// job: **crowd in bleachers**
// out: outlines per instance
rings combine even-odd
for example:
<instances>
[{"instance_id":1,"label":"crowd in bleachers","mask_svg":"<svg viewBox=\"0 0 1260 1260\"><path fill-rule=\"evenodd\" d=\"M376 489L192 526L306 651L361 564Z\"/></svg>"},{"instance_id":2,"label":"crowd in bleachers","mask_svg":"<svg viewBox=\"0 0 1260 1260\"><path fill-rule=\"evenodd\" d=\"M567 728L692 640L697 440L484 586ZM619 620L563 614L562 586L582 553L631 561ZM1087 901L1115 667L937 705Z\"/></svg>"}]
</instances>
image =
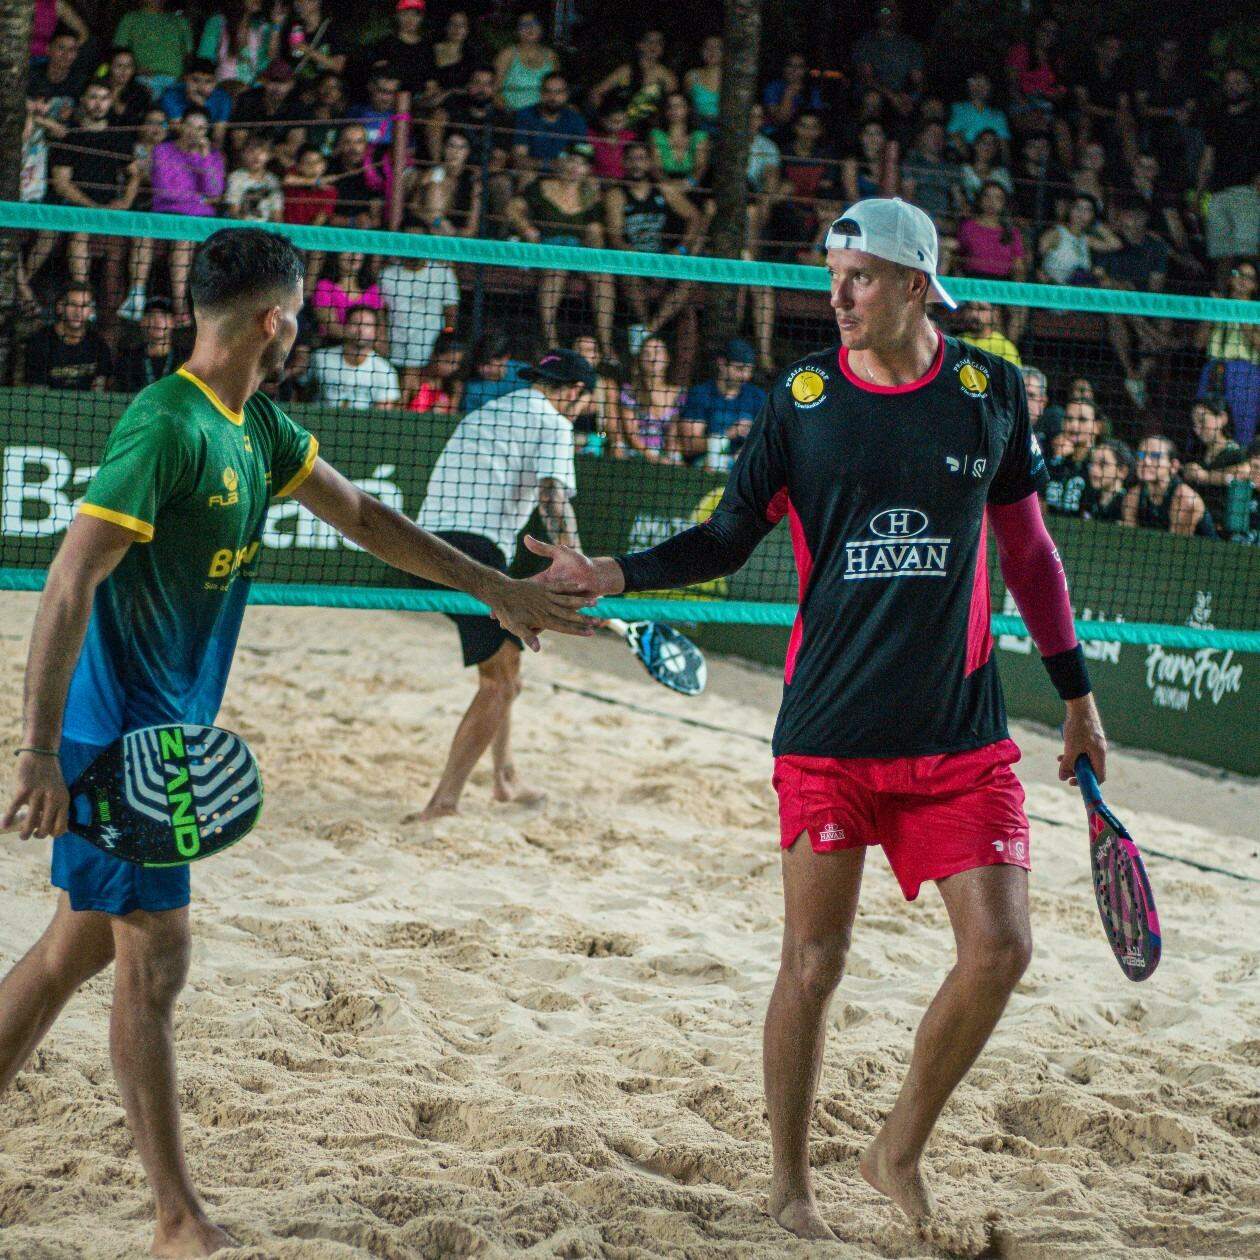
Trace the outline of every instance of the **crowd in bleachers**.
<instances>
[{"instance_id":1,"label":"crowd in bleachers","mask_svg":"<svg viewBox=\"0 0 1260 1260\"><path fill-rule=\"evenodd\" d=\"M21 187L22 200L270 222L507 239L652 252L703 253L714 210L711 188L720 118L723 48L719 34L688 18L683 31L643 29L622 44L604 39L580 0L547 11L407 0L348 11L325 0L206 0L196 12L155 0L130 8L73 0L35 0ZM1253 70L1218 39L1212 58L1168 35L1126 44L1109 29L1083 41L1046 15L999 47L979 40L953 91L890 1L838 53L824 40L765 66L747 169L749 258L816 264L830 219L859 197L899 195L924 207L939 225L946 273L989 279L1209 294L1256 301L1260 184ZM586 449L665 462L722 461L738 446L772 371L828 335L771 288L735 294L743 332L709 364L701 358L702 285L540 271L525 295L490 294L473 319L467 270L425 260L312 252L301 341L272 390L287 401L455 412L513 386L515 365L540 347L503 330L533 323L536 343L587 345L601 372ZM1214 536L1257 537L1260 326L1109 315L1072 321L1035 307L971 303L944 325L1025 368L1052 471L1048 511ZM18 363L22 381L61 387L134 390L172 369L187 338L190 243L30 231L20 241L19 296L29 331Z\"/></svg>"}]
</instances>

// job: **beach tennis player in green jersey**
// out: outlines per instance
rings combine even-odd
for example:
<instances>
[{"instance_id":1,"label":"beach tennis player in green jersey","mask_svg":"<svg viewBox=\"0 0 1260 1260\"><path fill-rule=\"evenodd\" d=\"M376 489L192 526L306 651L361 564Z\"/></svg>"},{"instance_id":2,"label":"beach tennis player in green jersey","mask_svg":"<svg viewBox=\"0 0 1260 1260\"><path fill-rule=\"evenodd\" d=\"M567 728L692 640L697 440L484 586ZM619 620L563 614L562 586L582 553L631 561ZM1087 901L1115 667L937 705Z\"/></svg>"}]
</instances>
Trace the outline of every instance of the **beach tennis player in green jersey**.
<instances>
[{"instance_id":1,"label":"beach tennis player in green jersey","mask_svg":"<svg viewBox=\"0 0 1260 1260\"><path fill-rule=\"evenodd\" d=\"M116 973L109 1046L127 1118L156 1202L155 1255L204 1256L233 1243L228 1234L207 1218L186 1167L181 1139L170 1015L189 967L189 868L146 869L109 856L69 833L67 788L101 749L129 730L160 723L213 723L221 701L258 556L268 501L289 494L352 541L398 569L469 593L487 603L502 625L536 649L540 631L590 632L576 597L558 597L479 564L359 490L318 456L318 441L256 390L286 359L294 342L303 294L302 257L283 237L260 229L234 228L214 233L196 251L189 280L198 336L187 364L137 395L109 437L103 460L53 561L32 630L16 783L0 829L16 827L22 838L53 836L52 883L62 890L51 925L0 984L0 1089L7 1088L78 986L113 961Z\"/></svg>"}]
</instances>

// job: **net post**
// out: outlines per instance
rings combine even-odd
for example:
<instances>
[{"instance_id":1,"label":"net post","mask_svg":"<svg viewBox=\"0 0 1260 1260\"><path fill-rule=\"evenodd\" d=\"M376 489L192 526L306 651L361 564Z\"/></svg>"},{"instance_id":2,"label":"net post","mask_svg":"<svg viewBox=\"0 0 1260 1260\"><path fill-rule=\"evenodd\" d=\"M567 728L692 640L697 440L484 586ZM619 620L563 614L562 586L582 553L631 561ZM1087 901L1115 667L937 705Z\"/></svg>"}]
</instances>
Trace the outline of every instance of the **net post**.
<instances>
[{"instance_id":1,"label":"net post","mask_svg":"<svg viewBox=\"0 0 1260 1260\"><path fill-rule=\"evenodd\" d=\"M407 168L412 118L411 111L412 95L410 91L402 90L397 94L391 147L392 179L389 192L388 226L391 231L399 230L402 220L404 179Z\"/></svg>"}]
</instances>

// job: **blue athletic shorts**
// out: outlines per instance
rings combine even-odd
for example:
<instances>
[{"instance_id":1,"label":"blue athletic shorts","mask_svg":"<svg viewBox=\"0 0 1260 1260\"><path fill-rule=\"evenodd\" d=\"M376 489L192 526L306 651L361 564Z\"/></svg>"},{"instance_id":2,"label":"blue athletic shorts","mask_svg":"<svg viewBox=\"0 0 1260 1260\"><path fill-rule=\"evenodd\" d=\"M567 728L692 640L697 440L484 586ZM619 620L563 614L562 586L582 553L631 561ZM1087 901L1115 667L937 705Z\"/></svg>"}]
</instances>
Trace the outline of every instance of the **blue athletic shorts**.
<instances>
[{"instance_id":1,"label":"blue athletic shorts","mask_svg":"<svg viewBox=\"0 0 1260 1260\"><path fill-rule=\"evenodd\" d=\"M190 875L188 866L151 869L127 862L101 851L75 835L67 833L54 838L50 882L68 893L71 906L76 911L97 911L123 916L138 910L157 912L183 907L190 902ZM60 760L63 776L68 786L104 748L63 739L60 748Z\"/></svg>"}]
</instances>

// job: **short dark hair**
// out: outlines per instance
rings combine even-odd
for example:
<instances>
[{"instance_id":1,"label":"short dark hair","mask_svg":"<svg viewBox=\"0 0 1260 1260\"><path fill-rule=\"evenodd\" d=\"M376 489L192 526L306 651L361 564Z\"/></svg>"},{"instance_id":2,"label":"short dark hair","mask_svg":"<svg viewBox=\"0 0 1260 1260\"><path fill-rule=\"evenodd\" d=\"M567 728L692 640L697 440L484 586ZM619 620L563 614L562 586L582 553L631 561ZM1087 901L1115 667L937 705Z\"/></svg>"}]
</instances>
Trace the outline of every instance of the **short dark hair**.
<instances>
[{"instance_id":1,"label":"short dark hair","mask_svg":"<svg viewBox=\"0 0 1260 1260\"><path fill-rule=\"evenodd\" d=\"M204 74L215 75L217 71L216 63L207 58L194 54L190 54L185 58L182 71L183 75L196 74Z\"/></svg>"},{"instance_id":2,"label":"short dark hair","mask_svg":"<svg viewBox=\"0 0 1260 1260\"><path fill-rule=\"evenodd\" d=\"M508 356L510 357L511 343L508 333L502 327L492 326L486 329L474 345L472 352L472 363L478 365Z\"/></svg>"},{"instance_id":3,"label":"short dark hair","mask_svg":"<svg viewBox=\"0 0 1260 1260\"><path fill-rule=\"evenodd\" d=\"M198 116L204 119L208 125L212 122L209 112L204 107L197 105L191 105L185 109L179 120L182 123L191 117Z\"/></svg>"},{"instance_id":4,"label":"short dark hair","mask_svg":"<svg viewBox=\"0 0 1260 1260\"><path fill-rule=\"evenodd\" d=\"M378 309L365 303L360 302L350 305L347 309L345 315L345 323L348 324L350 320L354 315L366 312L371 316L374 322L379 326L380 320L380 314Z\"/></svg>"},{"instance_id":5,"label":"short dark hair","mask_svg":"<svg viewBox=\"0 0 1260 1260\"><path fill-rule=\"evenodd\" d=\"M240 301L289 292L301 285L305 270L301 255L286 238L275 232L253 227L232 227L214 232L196 248L190 271L189 286L194 308L212 311Z\"/></svg>"}]
</instances>

